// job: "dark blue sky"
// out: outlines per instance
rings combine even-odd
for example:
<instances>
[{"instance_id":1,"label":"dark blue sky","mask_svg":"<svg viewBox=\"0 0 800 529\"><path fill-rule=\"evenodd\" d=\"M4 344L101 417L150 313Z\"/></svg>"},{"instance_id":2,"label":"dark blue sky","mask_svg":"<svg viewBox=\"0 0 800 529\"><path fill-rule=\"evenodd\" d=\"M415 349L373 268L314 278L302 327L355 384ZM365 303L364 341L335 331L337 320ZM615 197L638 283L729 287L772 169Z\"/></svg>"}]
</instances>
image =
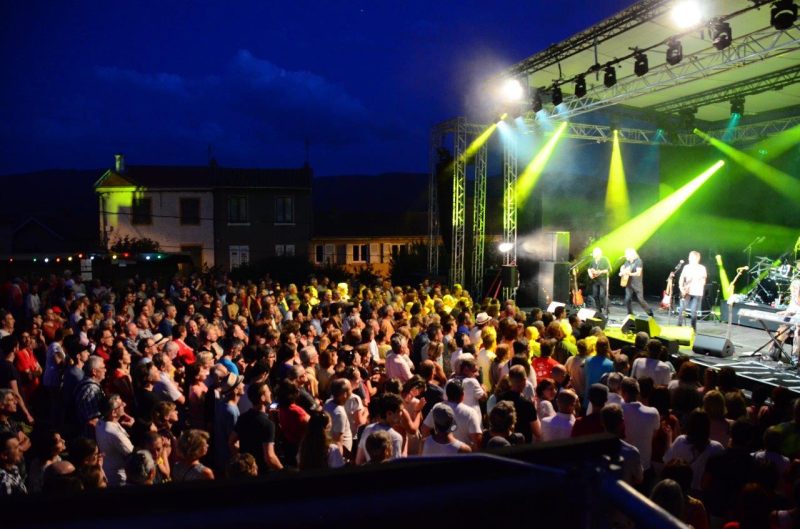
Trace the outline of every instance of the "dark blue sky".
<instances>
[{"instance_id":1,"label":"dark blue sky","mask_svg":"<svg viewBox=\"0 0 800 529\"><path fill-rule=\"evenodd\" d=\"M311 163L318 175L426 170L428 133L433 124L463 112L470 87L493 69L513 63L596 22L630 4L632 0L560 0L368 1L302 0L279 2L265 0L207 1L22 1L0 2L0 174L50 168L89 168L109 166L114 152L123 151L131 164L206 164L210 143L221 166L301 166L305 155L304 138L311 142Z\"/></svg>"}]
</instances>

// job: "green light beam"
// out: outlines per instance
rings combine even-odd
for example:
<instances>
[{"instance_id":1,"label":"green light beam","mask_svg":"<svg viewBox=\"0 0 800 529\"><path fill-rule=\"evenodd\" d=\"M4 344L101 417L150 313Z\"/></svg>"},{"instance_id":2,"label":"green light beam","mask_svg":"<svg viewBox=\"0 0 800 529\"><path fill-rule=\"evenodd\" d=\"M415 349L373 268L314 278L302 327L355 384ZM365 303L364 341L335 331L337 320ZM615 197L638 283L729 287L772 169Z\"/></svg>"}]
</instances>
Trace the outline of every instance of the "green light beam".
<instances>
[{"instance_id":1,"label":"green light beam","mask_svg":"<svg viewBox=\"0 0 800 529\"><path fill-rule=\"evenodd\" d=\"M723 299L726 300L730 297L731 293L731 287L729 278L723 264L722 256L718 254L715 257L719 272L720 281Z\"/></svg>"},{"instance_id":2,"label":"green light beam","mask_svg":"<svg viewBox=\"0 0 800 529\"><path fill-rule=\"evenodd\" d=\"M630 216L629 206L630 206L625 173L621 151L618 131L614 129L613 138L613 143L605 203L606 214L609 221L609 227L614 228L619 226L628 220Z\"/></svg>"},{"instance_id":3,"label":"green light beam","mask_svg":"<svg viewBox=\"0 0 800 529\"><path fill-rule=\"evenodd\" d=\"M560 124L551 137L519 176L516 187L516 199L518 204L520 204L529 197L554 150L557 143L569 124L565 121Z\"/></svg>"}]
</instances>

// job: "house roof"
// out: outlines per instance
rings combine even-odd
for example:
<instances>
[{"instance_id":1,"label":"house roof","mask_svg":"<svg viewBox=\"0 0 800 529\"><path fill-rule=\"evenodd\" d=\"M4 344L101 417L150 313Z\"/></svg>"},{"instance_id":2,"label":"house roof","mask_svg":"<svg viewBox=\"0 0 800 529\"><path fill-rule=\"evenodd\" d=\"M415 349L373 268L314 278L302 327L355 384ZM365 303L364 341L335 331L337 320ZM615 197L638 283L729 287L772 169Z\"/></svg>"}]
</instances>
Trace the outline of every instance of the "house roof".
<instances>
[{"instance_id":1,"label":"house roof","mask_svg":"<svg viewBox=\"0 0 800 529\"><path fill-rule=\"evenodd\" d=\"M313 172L311 167L279 169L228 168L216 166L172 166L150 165L128 165L123 173L119 173L112 169L107 170L95 184L95 188L102 187L111 187L132 186L153 189L175 189L260 188L310 188Z\"/></svg>"}]
</instances>

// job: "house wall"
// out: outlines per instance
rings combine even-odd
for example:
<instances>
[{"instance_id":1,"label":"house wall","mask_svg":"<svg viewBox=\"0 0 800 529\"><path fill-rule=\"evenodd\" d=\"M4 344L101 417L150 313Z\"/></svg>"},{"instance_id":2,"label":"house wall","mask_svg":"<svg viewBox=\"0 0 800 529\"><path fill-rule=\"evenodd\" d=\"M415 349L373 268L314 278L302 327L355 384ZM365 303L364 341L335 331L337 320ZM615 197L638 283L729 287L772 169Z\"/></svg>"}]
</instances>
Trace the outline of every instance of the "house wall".
<instances>
[{"instance_id":1,"label":"house wall","mask_svg":"<svg viewBox=\"0 0 800 529\"><path fill-rule=\"evenodd\" d=\"M372 237L354 237L350 238L338 237L316 237L311 240L308 249L309 260L316 265L334 264L340 266L349 273L356 273L362 269L370 267L374 273L383 277L388 277L391 272L391 258L394 251L402 252L408 250L412 244L423 242L426 237L422 235L416 236ZM363 246L368 246L367 255L363 255ZM318 252L318 246L322 246L322 260ZM353 246L360 248L354 252Z\"/></svg>"},{"instance_id":2,"label":"house wall","mask_svg":"<svg viewBox=\"0 0 800 529\"><path fill-rule=\"evenodd\" d=\"M214 194L214 203L216 262L219 267L227 270L237 263L231 263L231 247L246 248L249 254L249 261L253 262L293 251L296 256L307 257L312 224L312 196L310 187L304 188L238 189L217 189ZM233 222L229 215L229 203L233 197L247 197L248 222ZM276 218L276 205L279 199L288 196L293 200L294 215L292 222L279 222Z\"/></svg>"},{"instance_id":3,"label":"house wall","mask_svg":"<svg viewBox=\"0 0 800 529\"><path fill-rule=\"evenodd\" d=\"M116 240L126 236L138 238L149 238L159 243L163 252L178 252L188 246L200 246L203 266L215 266L213 211L213 196L211 191L170 190L136 191L132 188L121 189L115 188L98 188L101 230L105 229L110 246ZM200 202L200 225L182 225L180 217L180 198L198 198ZM134 197L151 198L151 224L132 224L131 219L131 208Z\"/></svg>"}]
</instances>

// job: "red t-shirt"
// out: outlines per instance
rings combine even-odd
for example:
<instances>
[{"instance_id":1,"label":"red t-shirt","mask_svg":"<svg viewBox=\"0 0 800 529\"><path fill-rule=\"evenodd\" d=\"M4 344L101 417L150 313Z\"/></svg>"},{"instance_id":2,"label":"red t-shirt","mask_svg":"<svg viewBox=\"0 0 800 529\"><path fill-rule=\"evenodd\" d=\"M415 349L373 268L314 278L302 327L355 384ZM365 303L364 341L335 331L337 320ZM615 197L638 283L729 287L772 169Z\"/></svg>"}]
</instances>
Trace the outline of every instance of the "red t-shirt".
<instances>
[{"instance_id":1,"label":"red t-shirt","mask_svg":"<svg viewBox=\"0 0 800 529\"><path fill-rule=\"evenodd\" d=\"M533 359L533 363L532 366L536 374L537 380L540 380L544 378L552 378L552 369L555 365L559 365L557 361L551 357L546 358L538 357Z\"/></svg>"},{"instance_id":2,"label":"red t-shirt","mask_svg":"<svg viewBox=\"0 0 800 529\"><path fill-rule=\"evenodd\" d=\"M109 351L108 351L102 346L98 346L95 350L93 354L100 357L105 361L108 362L110 359Z\"/></svg>"},{"instance_id":3,"label":"red t-shirt","mask_svg":"<svg viewBox=\"0 0 800 529\"><path fill-rule=\"evenodd\" d=\"M179 340L174 340L179 347L176 357L182 361L184 365L190 365L194 364L196 359L195 354L193 349L187 345L183 341L178 339Z\"/></svg>"},{"instance_id":4,"label":"red t-shirt","mask_svg":"<svg viewBox=\"0 0 800 529\"><path fill-rule=\"evenodd\" d=\"M15 356L15 367L20 373L34 370L37 367L38 363L33 353L30 349L19 349ZM41 381L39 376L31 380L28 379L20 380L20 389L25 400L29 400L33 393L39 386Z\"/></svg>"},{"instance_id":5,"label":"red t-shirt","mask_svg":"<svg viewBox=\"0 0 800 529\"><path fill-rule=\"evenodd\" d=\"M297 445L301 440L305 432L307 423L310 417L306 411L296 404L292 404L287 408L279 408L279 423L284 437L286 441Z\"/></svg>"}]
</instances>

